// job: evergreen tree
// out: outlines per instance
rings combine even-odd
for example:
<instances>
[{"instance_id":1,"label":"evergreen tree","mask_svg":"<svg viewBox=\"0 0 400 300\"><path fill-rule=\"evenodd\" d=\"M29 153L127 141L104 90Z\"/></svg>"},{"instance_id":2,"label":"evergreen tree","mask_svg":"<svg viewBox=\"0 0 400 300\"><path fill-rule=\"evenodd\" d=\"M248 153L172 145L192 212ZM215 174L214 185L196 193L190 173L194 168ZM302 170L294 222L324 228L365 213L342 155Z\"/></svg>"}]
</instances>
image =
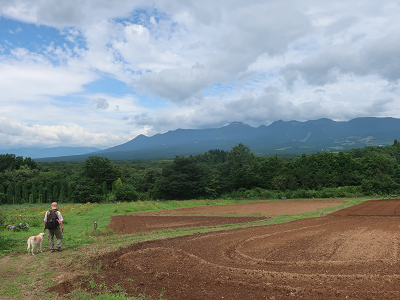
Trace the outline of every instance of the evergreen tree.
<instances>
[{"instance_id":1,"label":"evergreen tree","mask_svg":"<svg viewBox=\"0 0 400 300\"><path fill-rule=\"evenodd\" d=\"M45 189L45 193L46 195L45 200L46 198L45 202L48 203L54 202L52 200L53 196L52 198L52 188L51 184L47 183Z\"/></svg>"},{"instance_id":2,"label":"evergreen tree","mask_svg":"<svg viewBox=\"0 0 400 300\"><path fill-rule=\"evenodd\" d=\"M92 180L100 186L105 180L109 186L120 176L120 170L112 164L110 160L107 158L96 156L90 156L84 161L82 168L82 174L86 177Z\"/></svg>"},{"instance_id":3,"label":"evergreen tree","mask_svg":"<svg viewBox=\"0 0 400 300\"><path fill-rule=\"evenodd\" d=\"M53 190L53 198L52 202L57 202L59 198L58 188L57 185L54 185Z\"/></svg>"},{"instance_id":4,"label":"evergreen tree","mask_svg":"<svg viewBox=\"0 0 400 300\"><path fill-rule=\"evenodd\" d=\"M17 184L19 183L15 184L14 193L15 198L14 203L15 204L21 204L21 188L19 184Z\"/></svg>"},{"instance_id":5,"label":"evergreen tree","mask_svg":"<svg viewBox=\"0 0 400 300\"><path fill-rule=\"evenodd\" d=\"M45 197L43 185L41 184L38 189L38 203L43 203L45 201Z\"/></svg>"},{"instance_id":6,"label":"evergreen tree","mask_svg":"<svg viewBox=\"0 0 400 300\"><path fill-rule=\"evenodd\" d=\"M0 185L0 205L2 204L6 204L7 202L7 197L4 190L4 186Z\"/></svg>"},{"instance_id":7,"label":"evergreen tree","mask_svg":"<svg viewBox=\"0 0 400 300\"><path fill-rule=\"evenodd\" d=\"M157 188L161 196L167 199L191 199L199 197L205 197L208 193L207 187L208 188L210 181L209 173L205 166L196 162L196 161L193 157L175 156L173 163L163 167L161 176L157 182ZM115 188L118 190L119 185L115 183Z\"/></svg>"},{"instance_id":8,"label":"evergreen tree","mask_svg":"<svg viewBox=\"0 0 400 300\"><path fill-rule=\"evenodd\" d=\"M63 184L62 183L59 197L59 202L64 202L66 201L65 197L66 199L65 194L65 185Z\"/></svg>"},{"instance_id":9,"label":"evergreen tree","mask_svg":"<svg viewBox=\"0 0 400 300\"><path fill-rule=\"evenodd\" d=\"M10 184L7 189L7 203L9 204L13 204L14 200L13 189L11 184Z\"/></svg>"},{"instance_id":10,"label":"evergreen tree","mask_svg":"<svg viewBox=\"0 0 400 300\"><path fill-rule=\"evenodd\" d=\"M29 195L28 188L26 184L26 182L22 187L22 203L29 203Z\"/></svg>"},{"instance_id":11,"label":"evergreen tree","mask_svg":"<svg viewBox=\"0 0 400 300\"><path fill-rule=\"evenodd\" d=\"M103 195L105 195L105 197L108 193L107 184L105 180L103 183Z\"/></svg>"},{"instance_id":12,"label":"evergreen tree","mask_svg":"<svg viewBox=\"0 0 400 300\"><path fill-rule=\"evenodd\" d=\"M232 147L232 149L226 157L226 163L222 164L220 171L220 176L221 184L225 185L225 189L230 190L236 190L240 188L244 188L249 189L257 185L257 170L258 166L256 158L254 154L250 152L250 148L242 143L240 143L237 145Z\"/></svg>"},{"instance_id":13,"label":"evergreen tree","mask_svg":"<svg viewBox=\"0 0 400 300\"><path fill-rule=\"evenodd\" d=\"M70 183L68 183L67 197L69 202L73 202L71 201L72 199L72 192L73 192L72 188L72 184Z\"/></svg>"},{"instance_id":14,"label":"evergreen tree","mask_svg":"<svg viewBox=\"0 0 400 300\"><path fill-rule=\"evenodd\" d=\"M37 203L38 201L38 192L35 184L32 184L31 190L31 194L33 199L32 203Z\"/></svg>"}]
</instances>

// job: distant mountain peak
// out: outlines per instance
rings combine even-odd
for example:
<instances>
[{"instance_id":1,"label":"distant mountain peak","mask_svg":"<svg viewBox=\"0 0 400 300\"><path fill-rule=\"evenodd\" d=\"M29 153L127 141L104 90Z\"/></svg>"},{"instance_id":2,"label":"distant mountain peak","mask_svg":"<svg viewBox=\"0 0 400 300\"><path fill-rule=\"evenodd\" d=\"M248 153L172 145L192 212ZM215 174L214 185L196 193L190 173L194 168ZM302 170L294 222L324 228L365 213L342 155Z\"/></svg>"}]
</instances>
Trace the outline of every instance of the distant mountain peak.
<instances>
[{"instance_id":1,"label":"distant mountain peak","mask_svg":"<svg viewBox=\"0 0 400 300\"><path fill-rule=\"evenodd\" d=\"M226 126L229 127L251 127L251 126L242 122L240 122L234 121L236 122L232 122L228 125Z\"/></svg>"}]
</instances>

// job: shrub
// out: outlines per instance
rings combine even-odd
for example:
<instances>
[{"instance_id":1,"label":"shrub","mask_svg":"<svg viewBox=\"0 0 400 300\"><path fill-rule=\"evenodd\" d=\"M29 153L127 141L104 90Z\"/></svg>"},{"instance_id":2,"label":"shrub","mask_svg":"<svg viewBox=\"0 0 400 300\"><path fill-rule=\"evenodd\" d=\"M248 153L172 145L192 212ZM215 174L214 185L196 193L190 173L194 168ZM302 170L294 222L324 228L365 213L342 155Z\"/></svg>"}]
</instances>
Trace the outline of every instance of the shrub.
<instances>
[{"instance_id":1,"label":"shrub","mask_svg":"<svg viewBox=\"0 0 400 300\"><path fill-rule=\"evenodd\" d=\"M115 185L115 195L118 201L134 201L138 200L138 194L134 187L132 185L126 184L123 184L119 185Z\"/></svg>"}]
</instances>

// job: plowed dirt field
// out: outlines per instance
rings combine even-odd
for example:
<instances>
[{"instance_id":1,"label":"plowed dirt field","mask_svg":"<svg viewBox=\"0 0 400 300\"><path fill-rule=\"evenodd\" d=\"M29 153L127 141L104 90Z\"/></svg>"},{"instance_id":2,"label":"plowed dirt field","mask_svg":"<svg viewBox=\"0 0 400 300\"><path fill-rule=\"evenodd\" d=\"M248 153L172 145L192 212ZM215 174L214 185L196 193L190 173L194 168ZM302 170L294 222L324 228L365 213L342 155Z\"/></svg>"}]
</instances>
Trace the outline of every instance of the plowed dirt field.
<instances>
[{"instance_id":1,"label":"plowed dirt field","mask_svg":"<svg viewBox=\"0 0 400 300\"><path fill-rule=\"evenodd\" d=\"M298 220L282 224L252 227L199 234L135 244L115 252L96 258L92 263L97 265L102 261L100 271L93 273L91 279L99 285L104 284L111 290L117 284L133 296L143 291L151 299L157 299L163 290L164 299L308 299L400 299L400 218L396 217L400 201L396 200L369 201L327 216ZM62 295L74 289L73 285L82 280L81 288L91 290L87 277L76 277L50 289ZM128 219L124 219L125 227L129 226ZM281 205L288 205L288 201L280 201Z\"/></svg>"}]
</instances>

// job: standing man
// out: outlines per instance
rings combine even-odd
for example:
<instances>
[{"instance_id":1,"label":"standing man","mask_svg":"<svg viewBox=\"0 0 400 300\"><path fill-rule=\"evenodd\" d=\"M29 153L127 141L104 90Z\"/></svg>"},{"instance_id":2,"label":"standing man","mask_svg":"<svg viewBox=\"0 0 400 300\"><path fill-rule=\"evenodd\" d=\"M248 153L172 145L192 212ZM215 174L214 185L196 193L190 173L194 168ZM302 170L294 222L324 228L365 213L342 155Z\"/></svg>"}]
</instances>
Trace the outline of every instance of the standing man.
<instances>
[{"instance_id":1,"label":"standing man","mask_svg":"<svg viewBox=\"0 0 400 300\"><path fill-rule=\"evenodd\" d=\"M48 229L49 232L48 237L49 245L51 252L60 251L61 251L62 240L63 236L62 233L64 229L63 226L63 218L61 213L57 208L57 204L58 203L54 202L51 205L51 210L47 211L44 218L44 222L45 230ZM53 238L55 234L57 240L56 247L54 247L54 245ZM62 231L60 230L60 226L61 224Z\"/></svg>"}]
</instances>

